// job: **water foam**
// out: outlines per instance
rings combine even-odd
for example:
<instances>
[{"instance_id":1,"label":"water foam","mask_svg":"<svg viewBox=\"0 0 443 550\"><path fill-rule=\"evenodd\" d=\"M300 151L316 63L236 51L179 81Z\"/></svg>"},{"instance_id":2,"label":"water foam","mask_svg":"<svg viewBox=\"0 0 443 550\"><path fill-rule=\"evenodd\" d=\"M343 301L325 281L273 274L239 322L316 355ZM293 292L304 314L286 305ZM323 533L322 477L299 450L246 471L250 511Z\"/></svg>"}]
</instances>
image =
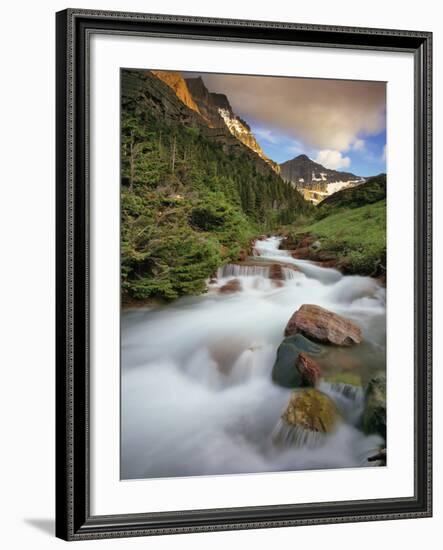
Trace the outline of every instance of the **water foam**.
<instances>
[{"instance_id":1,"label":"water foam","mask_svg":"<svg viewBox=\"0 0 443 550\"><path fill-rule=\"evenodd\" d=\"M124 312L122 316L122 397L121 401L122 475L124 479L151 477L183 476L363 466L381 442L381 438L364 436L357 428L362 402L361 390L322 381L320 389L332 397L345 420L333 434L319 438L304 434L285 431L279 420L288 402L291 391L272 384L271 371L287 320L303 303L314 303L352 318L362 326L367 344L383 351L385 346L383 289L373 286L372 281L364 281L290 257L278 248L281 238L270 238L255 244L257 249L266 260L304 266L304 274L283 267L285 278L282 286L276 286L269 276L269 266L241 266L254 268L239 273L226 265L220 273L220 278L207 294L177 300L169 305L153 309ZM220 294L218 290L223 283L234 277L241 279L242 291L227 295ZM275 431L280 429L280 438L293 445L274 445ZM355 288L347 290L346 283Z\"/></svg>"}]
</instances>

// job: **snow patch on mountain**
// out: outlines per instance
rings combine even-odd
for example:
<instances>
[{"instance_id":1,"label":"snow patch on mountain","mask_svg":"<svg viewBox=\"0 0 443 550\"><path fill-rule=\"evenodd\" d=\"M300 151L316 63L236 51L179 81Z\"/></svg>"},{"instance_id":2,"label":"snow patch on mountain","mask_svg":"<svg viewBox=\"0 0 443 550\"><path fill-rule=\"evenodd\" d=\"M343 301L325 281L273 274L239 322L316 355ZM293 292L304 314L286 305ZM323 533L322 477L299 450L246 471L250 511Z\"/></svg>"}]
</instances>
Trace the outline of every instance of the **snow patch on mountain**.
<instances>
[{"instance_id":1,"label":"snow patch on mountain","mask_svg":"<svg viewBox=\"0 0 443 550\"><path fill-rule=\"evenodd\" d=\"M352 187L363 183L364 179L361 178L357 180L339 181L331 183L328 183L327 188L327 196L328 196L340 190L348 187Z\"/></svg>"}]
</instances>

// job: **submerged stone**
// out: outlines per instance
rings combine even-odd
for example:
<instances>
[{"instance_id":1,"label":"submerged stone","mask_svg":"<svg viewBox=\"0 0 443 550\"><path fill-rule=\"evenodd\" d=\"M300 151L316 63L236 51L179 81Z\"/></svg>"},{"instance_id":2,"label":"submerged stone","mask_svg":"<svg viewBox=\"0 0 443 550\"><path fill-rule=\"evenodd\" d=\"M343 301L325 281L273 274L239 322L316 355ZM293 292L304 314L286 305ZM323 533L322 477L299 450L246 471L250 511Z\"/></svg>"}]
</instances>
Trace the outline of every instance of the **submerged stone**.
<instances>
[{"instance_id":1,"label":"submerged stone","mask_svg":"<svg viewBox=\"0 0 443 550\"><path fill-rule=\"evenodd\" d=\"M373 466L386 466L387 461L386 454L386 448L381 448L377 453L373 455L368 458L368 462Z\"/></svg>"},{"instance_id":2,"label":"submerged stone","mask_svg":"<svg viewBox=\"0 0 443 550\"><path fill-rule=\"evenodd\" d=\"M273 265L272 263L269 269L269 278L275 280L284 280L285 278L284 272L281 264L274 263Z\"/></svg>"},{"instance_id":3,"label":"submerged stone","mask_svg":"<svg viewBox=\"0 0 443 550\"><path fill-rule=\"evenodd\" d=\"M324 380L332 384L338 384L349 385L361 388L363 384L362 383L362 379L360 374L352 372L346 371L339 371L341 372L331 373L325 376L324 375Z\"/></svg>"},{"instance_id":4,"label":"submerged stone","mask_svg":"<svg viewBox=\"0 0 443 550\"><path fill-rule=\"evenodd\" d=\"M384 372L379 372L369 381L365 394L365 404L361 419L361 429L367 434L380 434L386 441L386 376Z\"/></svg>"},{"instance_id":5,"label":"submerged stone","mask_svg":"<svg viewBox=\"0 0 443 550\"><path fill-rule=\"evenodd\" d=\"M229 281L221 287L220 286L219 292L222 293L227 294L237 292L241 290L241 284L239 279L232 279Z\"/></svg>"}]
</instances>

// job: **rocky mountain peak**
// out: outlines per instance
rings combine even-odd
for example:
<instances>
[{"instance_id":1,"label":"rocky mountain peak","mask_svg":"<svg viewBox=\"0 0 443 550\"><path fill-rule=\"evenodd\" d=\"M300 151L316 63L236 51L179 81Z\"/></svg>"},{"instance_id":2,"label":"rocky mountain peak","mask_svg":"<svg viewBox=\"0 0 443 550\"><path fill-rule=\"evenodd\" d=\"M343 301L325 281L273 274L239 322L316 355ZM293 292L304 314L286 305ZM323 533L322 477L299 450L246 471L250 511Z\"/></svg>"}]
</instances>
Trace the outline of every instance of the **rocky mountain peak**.
<instances>
[{"instance_id":1,"label":"rocky mountain peak","mask_svg":"<svg viewBox=\"0 0 443 550\"><path fill-rule=\"evenodd\" d=\"M226 95L221 93L212 92L210 95L212 100L219 109L223 109L227 111L232 115L234 115L234 113L229 101Z\"/></svg>"},{"instance_id":2,"label":"rocky mountain peak","mask_svg":"<svg viewBox=\"0 0 443 550\"><path fill-rule=\"evenodd\" d=\"M311 159L305 154L301 154L296 157L281 164L280 165L282 178L290 183L302 193L306 199L310 200L316 204L328 196L338 191L347 187L352 187L364 183L365 179L352 173L329 169Z\"/></svg>"}]
</instances>

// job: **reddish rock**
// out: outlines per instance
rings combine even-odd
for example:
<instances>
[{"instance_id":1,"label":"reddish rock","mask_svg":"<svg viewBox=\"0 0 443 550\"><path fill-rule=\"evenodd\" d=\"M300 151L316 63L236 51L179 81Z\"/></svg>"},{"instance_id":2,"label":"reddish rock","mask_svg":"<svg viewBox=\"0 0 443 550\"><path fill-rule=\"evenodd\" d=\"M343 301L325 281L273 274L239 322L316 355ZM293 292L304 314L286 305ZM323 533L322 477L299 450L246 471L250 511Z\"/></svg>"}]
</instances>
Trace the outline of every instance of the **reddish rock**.
<instances>
[{"instance_id":1,"label":"reddish rock","mask_svg":"<svg viewBox=\"0 0 443 550\"><path fill-rule=\"evenodd\" d=\"M331 259L329 260L320 260L315 262L315 264L321 267L328 268L338 268L338 263L337 259Z\"/></svg>"},{"instance_id":2,"label":"reddish rock","mask_svg":"<svg viewBox=\"0 0 443 550\"><path fill-rule=\"evenodd\" d=\"M256 239L252 239L249 243L246 252L247 250L247 256L253 256L255 248L256 243Z\"/></svg>"},{"instance_id":3,"label":"reddish rock","mask_svg":"<svg viewBox=\"0 0 443 550\"><path fill-rule=\"evenodd\" d=\"M319 365L310 356L303 352L300 352L298 356L296 364L296 367L301 376L302 386L310 386L312 387L316 385L321 375L321 371Z\"/></svg>"},{"instance_id":4,"label":"reddish rock","mask_svg":"<svg viewBox=\"0 0 443 550\"><path fill-rule=\"evenodd\" d=\"M237 292L241 290L241 284L239 280L237 279L230 279L226 284L221 287L220 286L219 292L222 293L232 293Z\"/></svg>"},{"instance_id":5,"label":"reddish rock","mask_svg":"<svg viewBox=\"0 0 443 550\"><path fill-rule=\"evenodd\" d=\"M308 247L302 247L296 249L292 251L292 257L298 259L306 259L310 258L312 254L310 248Z\"/></svg>"},{"instance_id":6,"label":"reddish rock","mask_svg":"<svg viewBox=\"0 0 443 550\"><path fill-rule=\"evenodd\" d=\"M248 254L246 250L245 249L241 249L239 252L238 259L239 261L243 261L247 260L248 256Z\"/></svg>"},{"instance_id":7,"label":"reddish rock","mask_svg":"<svg viewBox=\"0 0 443 550\"><path fill-rule=\"evenodd\" d=\"M350 320L325 309L320 306L305 304L296 312L291 317L285 329L285 336L288 336L300 333L307 337L319 342L345 346L349 346L353 344L360 343L362 339L362 333L360 328Z\"/></svg>"},{"instance_id":8,"label":"reddish rock","mask_svg":"<svg viewBox=\"0 0 443 550\"><path fill-rule=\"evenodd\" d=\"M272 264L269 268L269 278L273 280L280 280L280 281L285 279L285 276L281 264Z\"/></svg>"},{"instance_id":9,"label":"reddish rock","mask_svg":"<svg viewBox=\"0 0 443 550\"><path fill-rule=\"evenodd\" d=\"M305 236L299 241L298 246L298 247L302 248L309 247L313 244L316 239L312 236Z\"/></svg>"}]
</instances>

